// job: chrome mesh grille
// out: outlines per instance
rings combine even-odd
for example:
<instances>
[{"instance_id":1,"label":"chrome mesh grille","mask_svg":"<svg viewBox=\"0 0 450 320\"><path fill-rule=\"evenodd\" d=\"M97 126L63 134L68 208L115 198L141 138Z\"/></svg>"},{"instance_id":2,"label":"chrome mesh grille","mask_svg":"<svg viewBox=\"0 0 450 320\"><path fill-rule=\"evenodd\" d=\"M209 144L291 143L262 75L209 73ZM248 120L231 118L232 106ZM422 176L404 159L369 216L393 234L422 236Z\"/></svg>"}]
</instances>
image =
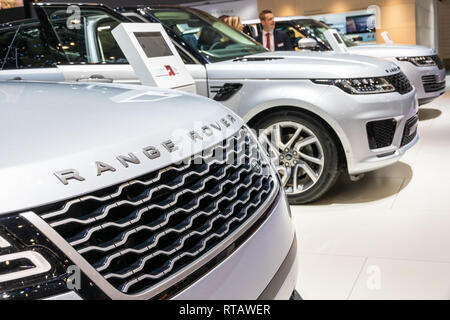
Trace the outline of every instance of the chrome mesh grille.
<instances>
[{"instance_id":1,"label":"chrome mesh grille","mask_svg":"<svg viewBox=\"0 0 450 320\"><path fill-rule=\"evenodd\" d=\"M34 210L65 239L111 284L120 291L127 294L137 294L153 289L165 279L174 275L183 268L194 264L210 250L218 246L242 224L252 223L258 210L273 192L275 184L266 163L253 139L244 127L238 133L216 145L202 155L195 155L183 162L92 194L47 207L38 208Z\"/></svg>"},{"instance_id":2,"label":"chrome mesh grille","mask_svg":"<svg viewBox=\"0 0 450 320\"><path fill-rule=\"evenodd\" d=\"M399 73L389 76L386 77L387 81L391 84L393 85L397 92L398 92L403 95L413 90L413 88L410 83L409 79L405 76L403 72L399 72Z\"/></svg>"},{"instance_id":3,"label":"chrome mesh grille","mask_svg":"<svg viewBox=\"0 0 450 320\"><path fill-rule=\"evenodd\" d=\"M439 70L440 68L440 70L444 69L444 65L441 59L438 55L432 55L434 56L430 56L436 64Z\"/></svg>"}]
</instances>

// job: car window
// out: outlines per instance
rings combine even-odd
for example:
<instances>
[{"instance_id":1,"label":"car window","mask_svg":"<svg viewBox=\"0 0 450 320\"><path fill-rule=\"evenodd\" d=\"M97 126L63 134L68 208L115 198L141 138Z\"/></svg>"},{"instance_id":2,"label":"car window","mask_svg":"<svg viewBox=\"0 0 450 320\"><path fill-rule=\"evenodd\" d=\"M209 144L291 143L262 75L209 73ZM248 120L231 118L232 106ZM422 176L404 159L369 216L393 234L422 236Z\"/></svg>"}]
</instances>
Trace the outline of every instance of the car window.
<instances>
[{"instance_id":1,"label":"car window","mask_svg":"<svg viewBox=\"0 0 450 320\"><path fill-rule=\"evenodd\" d=\"M8 60L7 56L10 51L12 47L12 43L18 30L18 27L14 28L10 28L5 30L0 33L0 68L2 68L6 64Z\"/></svg>"},{"instance_id":2,"label":"car window","mask_svg":"<svg viewBox=\"0 0 450 320\"><path fill-rule=\"evenodd\" d=\"M124 64L128 63L123 53L111 32L120 22L117 21L110 18L106 18L97 23L96 31L98 44L98 48L100 55L100 62L105 63L119 63Z\"/></svg>"},{"instance_id":3,"label":"car window","mask_svg":"<svg viewBox=\"0 0 450 320\"><path fill-rule=\"evenodd\" d=\"M10 46L8 54L2 67L2 69L17 69L40 68L46 68L55 67L65 61L62 53L48 43L45 38L41 26L39 24L31 26L21 26L14 40Z\"/></svg>"},{"instance_id":4,"label":"car window","mask_svg":"<svg viewBox=\"0 0 450 320\"><path fill-rule=\"evenodd\" d=\"M111 31L120 21L101 10L82 8L78 14L68 11L67 8L50 7L44 9L57 36L59 44L67 56L70 64L101 63L127 63L125 57L112 36Z\"/></svg>"},{"instance_id":5,"label":"car window","mask_svg":"<svg viewBox=\"0 0 450 320\"><path fill-rule=\"evenodd\" d=\"M279 30L283 31L289 36L292 46L297 49L296 46L297 39L302 39L306 37L302 34L292 26L291 26L289 22L276 22L276 29Z\"/></svg>"},{"instance_id":6,"label":"car window","mask_svg":"<svg viewBox=\"0 0 450 320\"><path fill-rule=\"evenodd\" d=\"M187 10L175 8L165 8L163 9L147 9L150 13L171 29L186 42L194 48L207 59L212 62L227 60L246 55L268 51L265 48L251 39L206 13L195 10Z\"/></svg>"}]
</instances>

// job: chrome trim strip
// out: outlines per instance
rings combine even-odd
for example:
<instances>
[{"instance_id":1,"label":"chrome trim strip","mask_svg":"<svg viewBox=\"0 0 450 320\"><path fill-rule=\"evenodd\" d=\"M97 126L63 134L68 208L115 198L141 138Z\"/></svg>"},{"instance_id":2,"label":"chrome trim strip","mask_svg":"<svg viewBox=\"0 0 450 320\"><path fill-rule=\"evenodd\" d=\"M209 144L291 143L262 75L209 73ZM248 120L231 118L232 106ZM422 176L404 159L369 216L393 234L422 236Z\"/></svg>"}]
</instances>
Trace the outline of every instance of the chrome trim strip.
<instances>
[{"instance_id":1,"label":"chrome trim strip","mask_svg":"<svg viewBox=\"0 0 450 320\"><path fill-rule=\"evenodd\" d=\"M20 259L26 259L30 261L34 264L35 268L4 274L0 274L0 283L9 281L16 280L40 274L47 272L51 269L51 265L40 253L33 251L24 251L0 256L0 262L12 261Z\"/></svg>"}]
</instances>

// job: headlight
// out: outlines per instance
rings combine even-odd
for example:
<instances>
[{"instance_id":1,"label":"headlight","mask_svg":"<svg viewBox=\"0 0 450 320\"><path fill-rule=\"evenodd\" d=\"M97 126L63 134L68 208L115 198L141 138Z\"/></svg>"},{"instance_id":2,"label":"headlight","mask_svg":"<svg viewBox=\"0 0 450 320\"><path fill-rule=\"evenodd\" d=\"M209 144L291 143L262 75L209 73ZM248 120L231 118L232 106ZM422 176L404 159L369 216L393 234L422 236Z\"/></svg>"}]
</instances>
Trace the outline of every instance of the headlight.
<instances>
[{"instance_id":1,"label":"headlight","mask_svg":"<svg viewBox=\"0 0 450 320\"><path fill-rule=\"evenodd\" d=\"M317 84L329 85L333 85L338 87L344 91L350 94L370 94L387 93L396 91L395 87L386 79L382 77L377 78L369 78L347 79L316 79L311 81Z\"/></svg>"},{"instance_id":2,"label":"headlight","mask_svg":"<svg viewBox=\"0 0 450 320\"><path fill-rule=\"evenodd\" d=\"M8 216L10 217L0 218L0 300L5 299L36 299L43 298L62 293L68 291L66 283L67 274L66 273L68 262L46 238L26 220L19 216Z\"/></svg>"},{"instance_id":3,"label":"headlight","mask_svg":"<svg viewBox=\"0 0 450 320\"><path fill-rule=\"evenodd\" d=\"M405 61L410 62L416 66L420 67L435 66L436 66L436 62L434 60L431 56L420 56L418 57L397 57L396 59L400 61Z\"/></svg>"}]
</instances>

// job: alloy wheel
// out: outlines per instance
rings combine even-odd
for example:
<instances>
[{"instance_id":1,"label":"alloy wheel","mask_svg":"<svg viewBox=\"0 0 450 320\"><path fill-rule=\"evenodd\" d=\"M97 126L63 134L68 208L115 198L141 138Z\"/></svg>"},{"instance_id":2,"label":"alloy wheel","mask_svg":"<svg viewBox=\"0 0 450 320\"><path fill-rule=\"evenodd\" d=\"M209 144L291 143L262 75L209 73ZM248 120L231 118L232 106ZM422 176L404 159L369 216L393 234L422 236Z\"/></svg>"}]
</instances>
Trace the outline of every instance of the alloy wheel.
<instances>
[{"instance_id":1,"label":"alloy wheel","mask_svg":"<svg viewBox=\"0 0 450 320\"><path fill-rule=\"evenodd\" d=\"M302 124L290 121L282 121L274 124L262 130L259 135L259 139L265 148L273 164L280 175L284 187L287 194L296 195L304 192L314 186L322 174L324 166L324 154L322 146L317 136L308 128Z\"/></svg>"}]
</instances>

